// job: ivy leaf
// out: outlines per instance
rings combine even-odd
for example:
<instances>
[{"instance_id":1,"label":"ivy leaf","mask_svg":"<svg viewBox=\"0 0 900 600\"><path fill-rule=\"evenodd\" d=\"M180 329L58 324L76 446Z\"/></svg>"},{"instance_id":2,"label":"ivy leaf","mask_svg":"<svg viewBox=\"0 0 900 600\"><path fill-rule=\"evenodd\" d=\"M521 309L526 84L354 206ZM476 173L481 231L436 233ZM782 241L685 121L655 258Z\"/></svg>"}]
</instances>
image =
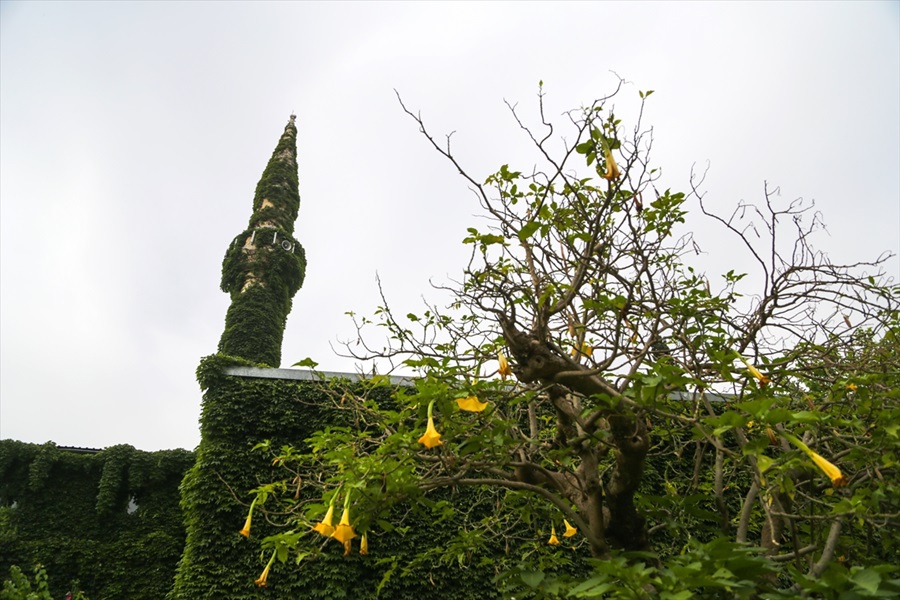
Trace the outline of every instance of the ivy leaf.
<instances>
[{"instance_id":1,"label":"ivy leaf","mask_svg":"<svg viewBox=\"0 0 900 600\"><path fill-rule=\"evenodd\" d=\"M532 588L536 588L545 578L545 574L539 570L535 572L525 572L521 574L521 578L523 582L527 585Z\"/></svg>"}]
</instances>

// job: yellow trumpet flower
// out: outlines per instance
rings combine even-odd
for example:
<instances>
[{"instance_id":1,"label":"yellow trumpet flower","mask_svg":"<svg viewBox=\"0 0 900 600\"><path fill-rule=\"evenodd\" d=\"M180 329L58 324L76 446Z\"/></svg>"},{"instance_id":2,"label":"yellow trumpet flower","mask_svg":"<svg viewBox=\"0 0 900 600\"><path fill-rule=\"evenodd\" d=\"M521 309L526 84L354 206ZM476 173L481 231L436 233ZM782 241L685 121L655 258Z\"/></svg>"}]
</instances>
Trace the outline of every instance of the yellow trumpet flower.
<instances>
[{"instance_id":1,"label":"yellow trumpet flower","mask_svg":"<svg viewBox=\"0 0 900 600\"><path fill-rule=\"evenodd\" d=\"M606 149L606 173L602 176L606 179L610 181L618 179L621 175L618 167L613 157L612 150Z\"/></svg>"},{"instance_id":2,"label":"yellow trumpet flower","mask_svg":"<svg viewBox=\"0 0 900 600\"><path fill-rule=\"evenodd\" d=\"M460 398L456 400L460 409L471 412L483 412L489 404L480 402L476 396L470 396L466 398Z\"/></svg>"},{"instance_id":3,"label":"yellow trumpet flower","mask_svg":"<svg viewBox=\"0 0 900 600\"><path fill-rule=\"evenodd\" d=\"M765 387L771 382L770 378L763 374L753 365L748 362L744 357L739 354L737 354L738 357L745 365L749 374L758 380L760 387Z\"/></svg>"},{"instance_id":4,"label":"yellow trumpet flower","mask_svg":"<svg viewBox=\"0 0 900 600\"><path fill-rule=\"evenodd\" d=\"M259 578L254 582L259 587L267 587L267 579L272 565L274 561L276 556L276 552L274 550L272 555Z\"/></svg>"},{"instance_id":5,"label":"yellow trumpet flower","mask_svg":"<svg viewBox=\"0 0 900 600\"><path fill-rule=\"evenodd\" d=\"M333 526L334 500L334 496L325 516L322 521L313 527L313 530L326 537L331 537L335 530Z\"/></svg>"},{"instance_id":6,"label":"yellow trumpet flower","mask_svg":"<svg viewBox=\"0 0 900 600\"><path fill-rule=\"evenodd\" d=\"M340 523L339 523L330 536L345 544L346 549L348 542L357 536L350 523L350 514L349 507L345 505Z\"/></svg>"},{"instance_id":7,"label":"yellow trumpet flower","mask_svg":"<svg viewBox=\"0 0 900 600\"><path fill-rule=\"evenodd\" d=\"M343 543L344 547L344 552L343 556L347 556L351 553L352 549L352 543L349 539L347 541Z\"/></svg>"},{"instance_id":8,"label":"yellow trumpet flower","mask_svg":"<svg viewBox=\"0 0 900 600\"><path fill-rule=\"evenodd\" d=\"M839 468L818 454L810 450L808 454L817 467L823 471L831 480L834 487L837 488L844 487L847 483L847 479L842 473Z\"/></svg>"},{"instance_id":9,"label":"yellow trumpet flower","mask_svg":"<svg viewBox=\"0 0 900 600\"><path fill-rule=\"evenodd\" d=\"M418 439L418 442L430 449L443 444L440 439L441 435L435 428L433 418L433 408L434 400L428 405L428 417L427 426L425 434Z\"/></svg>"},{"instance_id":10,"label":"yellow trumpet flower","mask_svg":"<svg viewBox=\"0 0 900 600\"><path fill-rule=\"evenodd\" d=\"M432 418L429 417L425 434L419 438L418 442L430 449L443 444L440 439L441 434L436 431Z\"/></svg>"},{"instance_id":11,"label":"yellow trumpet flower","mask_svg":"<svg viewBox=\"0 0 900 600\"><path fill-rule=\"evenodd\" d=\"M249 538L250 534L251 525L253 512L257 499L254 499L251 504L245 523L242 530L241 529L239 533L245 537Z\"/></svg>"},{"instance_id":12,"label":"yellow trumpet flower","mask_svg":"<svg viewBox=\"0 0 900 600\"><path fill-rule=\"evenodd\" d=\"M368 555L368 549L367 532L362 534L359 555Z\"/></svg>"},{"instance_id":13,"label":"yellow trumpet flower","mask_svg":"<svg viewBox=\"0 0 900 600\"><path fill-rule=\"evenodd\" d=\"M761 387L765 387L771 380L752 365L748 364L747 367L748 371L752 376L758 380Z\"/></svg>"},{"instance_id":14,"label":"yellow trumpet flower","mask_svg":"<svg viewBox=\"0 0 900 600\"><path fill-rule=\"evenodd\" d=\"M505 381L507 377L511 376L513 373L505 356L502 351L498 352L498 356L499 368L498 372L501 377L501 379Z\"/></svg>"},{"instance_id":15,"label":"yellow trumpet flower","mask_svg":"<svg viewBox=\"0 0 900 600\"><path fill-rule=\"evenodd\" d=\"M808 446L792 435L786 433L782 433L783 437L807 454L814 464L827 475L836 489L845 486L848 482L846 477L844 476L839 468L820 455L809 448Z\"/></svg>"},{"instance_id":16,"label":"yellow trumpet flower","mask_svg":"<svg viewBox=\"0 0 900 600\"><path fill-rule=\"evenodd\" d=\"M550 545L560 545L560 541L557 537L555 530L555 526L551 526L551 536L547 543Z\"/></svg>"},{"instance_id":17,"label":"yellow trumpet flower","mask_svg":"<svg viewBox=\"0 0 900 600\"><path fill-rule=\"evenodd\" d=\"M571 537L577 534L578 532L577 528L573 527L568 521L564 519L564 524L567 530L563 533L563 537Z\"/></svg>"}]
</instances>

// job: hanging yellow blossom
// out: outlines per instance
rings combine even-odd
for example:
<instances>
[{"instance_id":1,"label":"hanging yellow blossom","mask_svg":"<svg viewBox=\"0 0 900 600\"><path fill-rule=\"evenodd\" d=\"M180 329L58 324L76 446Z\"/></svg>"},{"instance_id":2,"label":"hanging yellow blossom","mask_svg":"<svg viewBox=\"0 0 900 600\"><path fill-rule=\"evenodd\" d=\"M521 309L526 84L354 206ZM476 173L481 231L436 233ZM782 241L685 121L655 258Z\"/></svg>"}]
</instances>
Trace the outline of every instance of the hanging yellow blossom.
<instances>
[{"instance_id":1,"label":"hanging yellow blossom","mask_svg":"<svg viewBox=\"0 0 900 600\"><path fill-rule=\"evenodd\" d=\"M344 552L343 556L347 556L351 553L352 549L352 544L351 540L346 540L348 541L343 542L344 548Z\"/></svg>"},{"instance_id":2,"label":"hanging yellow blossom","mask_svg":"<svg viewBox=\"0 0 900 600\"><path fill-rule=\"evenodd\" d=\"M458 405L461 410L472 412L483 412L489 404L480 402L476 396L470 396L466 398L460 398L456 400Z\"/></svg>"},{"instance_id":3,"label":"hanging yellow blossom","mask_svg":"<svg viewBox=\"0 0 900 600\"><path fill-rule=\"evenodd\" d=\"M612 155L612 151L605 147L606 168L606 172L603 176L606 180L612 181L618 179L621 175L618 167Z\"/></svg>"},{"instance_id":4,"label":"hanging yellow blossom","mask_svg":"<svg viewBox=\"0 0 900 600\"><path fill-rule=\"evenodd\" d=\"M846 385L846 389L852 391L856 391L858 388L859 387L855 384L853 383L849 383Z\"/></svg>"},{"instance_id":5,"label":"hanging yellow blossom","mask_svg":"<svg viewBox=\"0 0 900 600\"><path fill-rule=\"evenodd\" d=\"M547 543L550 545L559 545L560 543L559 539L557 537L555 530L555 526L551 526L551 536Z\"/></svg>"},{"instance_id":6,"label":"hanging yellow blossom","mask_svg":"<svg viewBox=\"0 0 900 600\"><path fill-rule=\"evenodd\" d=\"M433 419L433 407L434 401L429 403L428 410L428 417L427 426L425 434L418 439L418 442L430 449L443 444L440 439L441 434L436 431Z\"/></svg>"},{"instance_id":7,"label":"hanging yellow blossom","mask_svg":"<svg viewBox=\"0 0 900 600\"><path fill-rule=\"evenodd\" d=\"M808 446L792 435L784 433L782 435L802 451L807 454L814 464L827 475L836 489L847 485L847 479L842 473L839 468L820 455L809 448Z\"/></svg>"},{"instance_id":8,"label":"hanging yellow blossom","mask_svg":"<svg viewBox=\"0 0 900 600\"><path fill-rule=\"evenodd\" d=\"M747 367L749 373L758 380L761 387L765 387L771 380L752 365L748 364Z\"/></svg>"},{"instance_id":9,"label":"hanging yellow blossom","mask_svg":"<svg viewBox=\"0 0 900 600\"><path fill-rule=\"evenodd\" d=\"M593 352L593 347L586 342L582 342L581 346L580 348L572 347L571 354L572 358L578 360L582 355L584 356L591 357Z\"/></svg>"},{"instance_id":10,"label":"hanging yellow blossom","mask_svg":"<svg viewBox=\"0 0 900 600\"><path fill-rule=\"evenodd\" d=\"M322 521L313 527L313 530L326 537L330 537L334 532L335 530L333 526L334 500L338 494L334 495L325 516Z\"/></svg>"},{"instance_id":11,"label":"hanging yellow blossom","mask_svg":"<svg viewBox=\"0 0 900 600\"><path fill-rule=\"evenodd\" d=\"M340 523L334 530L331 536L346 545L351 540L357 536L350 523L350 514L349 507L345 504L345 505Z\"/></svg>"},{"instance_id":12,"label":"hanging yellow blossom","mask_svg":"<svg viewBox=\"0 0 900 600\"><path fill-rule=\"evenodd\" d=\"M360 552L359 550L360 555L368 555L368 549L367 532L364 532L362 535L360 547Z\"/></svg>"},{"instance_id":13,"label":"hanging yellow blossom","mask_svg":"<svg viewBox=\"0 0 900 600\"><path fill-rule=\"evenodd\" d=\"M513 374L506 357L501 350L498 354L499 369L498 372L502 380L507 380L505 379Z\"/></svg>"},{"instance_id":14,"label":"hanging yellow blossom","mask_svg":"<svg viewBox=\"0 0 900 600\"><path fill-rule=\"evenodd\" d=\"M259 578L255 582L256 585L260 587L266 587L267 583L267 579L272 565L275 559L276 555L276 551L273 551L272 555L265 567Z\"/></svg>"},{"instance_id":15,"label":"hanging yellow blossom","mask_svg":"<svg viewBox=\"0 0 900 600\"><path fill-rule=\"evenodd\" d=\"M625 317L623 320L625 324L632 332L631 336L629 340L629 344L635 344L637 340L637 331L633 324Z\"/></svg>"},{"instance_id":16,"label":"hanging yellow blossom","mask_svg":"<svg viewBox=\"0 0 900 600\"><path fill-rule=\"evenodd\" d=\"M760 372L755 366L751 364L742 356L738 353L738 357L745 365L749 374L758 380L760 387L764 388L771 382L770 378Z\"/></svg>"},{"instance_id":17,"label":"hanging yellow blossom","mask_svg":"<svg viewBox=\"0 0 900 600\"><path fill-rule=\"evenodd\" d=\"M847 479L842 473L839 468L818 454L812 451L811 450L808 454L817 467L821 469L831 480L834 487L839 488L845 486L847 483Z\"/></svg>"},{"instance_id":18,"label":"hanging yellow blossom","mask_svg":"<svg viewBox=\"0 0 900 600\"><path fill-rule=\"evenodd\" d=\"M568 521L564 519L564 524L567 530L563 533L563 537L571 537L577 534L578 532L577 528L573 527Z\"/></svg>"},{"instance_id":19,"label":"hanging yellow blossom","mask_svg":"<svg viewBox=\"0 0 900 600\"><path fill-rule=\"evenodd\" d=\"M242 530L240 530L240 534L244 536L249 538L250 534L251 525L253 512L257 499L254 499L251 504L245 523Z\"/></svg>"}]
</instances>

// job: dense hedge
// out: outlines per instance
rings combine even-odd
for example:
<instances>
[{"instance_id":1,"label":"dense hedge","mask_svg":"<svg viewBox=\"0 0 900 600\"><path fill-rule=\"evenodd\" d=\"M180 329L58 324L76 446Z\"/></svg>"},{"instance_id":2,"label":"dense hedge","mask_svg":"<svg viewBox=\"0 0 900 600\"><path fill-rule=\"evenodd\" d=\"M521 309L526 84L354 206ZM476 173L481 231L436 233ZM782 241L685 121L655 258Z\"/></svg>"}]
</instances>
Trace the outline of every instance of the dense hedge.
<instances>
[{"instance_id":1,"label":"dense hedge","mask_svg":"<svg viewBox=\"0 0 900 600\"><path fill-rule=\"evenodd\" d=\"M93 600L111 599L158 600L170 589L174 570L184 545L184 526L178 505L179 485L185 471L194 461L193 453L183 450L144 452L127 445L115 446L99 452L76 452L57 447L54 443L39 445L3 439L0 443L0 573L4 579L14 564L29 572L34 565L41 564L46 568L53 597L59 597L80 587Z\"/></svg>"}]
</instances>

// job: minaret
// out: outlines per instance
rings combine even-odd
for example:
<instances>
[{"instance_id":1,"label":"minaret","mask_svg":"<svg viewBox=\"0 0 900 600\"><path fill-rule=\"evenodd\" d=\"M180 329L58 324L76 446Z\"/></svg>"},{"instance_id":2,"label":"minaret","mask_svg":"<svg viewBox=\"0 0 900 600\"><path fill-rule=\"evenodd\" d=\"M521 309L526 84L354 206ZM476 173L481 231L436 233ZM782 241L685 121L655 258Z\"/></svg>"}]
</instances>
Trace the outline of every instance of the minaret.
<instances>
[{"instance_id":1,"label":"minaret","mask_svg":"<svg viewBox=\"0 0 900 600\"><path fill-rule=\"evenodd\" d=\"M221 289L231 295L231 304L227 313L225 328L219 343L218 352L274 367L280 366L283 333L294 295L303 283L306 263L304 249L292 236L299 208L295 114L291 116L256 188L252 215L247 229L233 240L223 261Z\"/></svg>"}]
</instances>

